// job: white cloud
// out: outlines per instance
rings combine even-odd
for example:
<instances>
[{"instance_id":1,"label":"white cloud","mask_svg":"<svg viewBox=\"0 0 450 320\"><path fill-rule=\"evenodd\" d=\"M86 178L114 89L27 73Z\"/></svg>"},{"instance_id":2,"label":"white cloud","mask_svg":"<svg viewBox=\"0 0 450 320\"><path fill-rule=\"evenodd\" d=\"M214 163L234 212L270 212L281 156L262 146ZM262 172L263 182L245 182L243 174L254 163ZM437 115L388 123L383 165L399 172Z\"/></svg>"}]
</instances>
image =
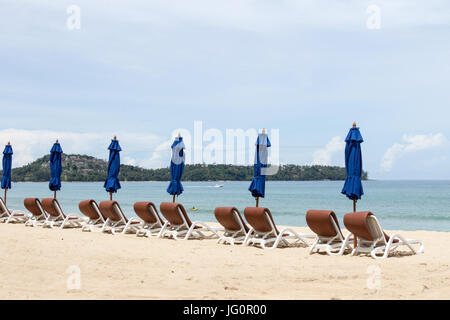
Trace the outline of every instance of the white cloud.
<instances>
[{"instance_id":1,"label":"white cloud","mask_svg":"<svg viewBox=\"0 0 450 320\"><path fill-rule=\"evenodd\" d=\"M98 133L84 133L64 131L38 130L4 129L6 130L0 130L0 142L5 144L10 140L14 151L13 166L18 167L27 164L44 155L48 154L55 140L58 138L63 150L66 154L87 154L102 159L108 159L108 146L112 137L110 134ZM124 163L144 166L152 157L153 150L162 139L158 136L149 134L145 135L133 133L126 133L116 132L117 136L120 142Z\"/></svg>"},{"instance_id":2,"label":"white cloud","mask_svg":"<svg viewBox=\"0 0 450 320\"><path fill-rule=\"evenodd\" d=\"M405 154L408 153L428 149L435 148L443 145L446 141L446 137L441 133L436 134L418 135L410 136L405 134L402 138L402 143L396 143L389 148L385 153L381 161L381 167L385 172L391 171L396 161Z\"/></svg>"},{"instance_id":3,"label":"white cloud","mask_svg":"<svg viewBox=\"0 0 450 320\"><path fill-rule=\"evenodd\" d=\"M344 139L338 136L336 136L331 139L326 145L323 149L316 150L313 155L313 159L312 164L315 165L329 165L331 164L332 156L334 153L342 151L345 149L345 144Z\"/></svg>"},{"instance_id":4,"label":"white cloud","mask_svg":"<svg viewBox=\"0 0 450 320\"><path fill-rule=\"evenodd\" d=\"M147 168L160 168L169 166L171 157L171 150L170 148L173 141L171 140L167 140L157 145L152 154L151 157L148 158L144 160L140 163L140 166Z\"/></svg>"},{"instance_id":5,"label":"white cloud","mask_svg":"<svg viewBox=\"0 0 450 320\"><path fill-rule=\"evenodd\" d=\"M249 0L189 0L163 0L141 1L130 6L128 2L112 1L109 6L85 0L79 2L80 8L87 7L96 14L114 16L115 20L130 22L148 23L167 27L188 22L224 28L237 29L256 32L266 32L281 29L286 29L298 26L330 27L355 26L364 27L367 18L366 7L372 3L358 0L344 1L314 0L259 1ZM411 26L425 24L448 24L450 20L450 14L448 10L448 2L444 0L429 0L432 4L417 0L379 0L375 3L382 9L382 23L391 26Z\"/></svg>"}]
</instances>

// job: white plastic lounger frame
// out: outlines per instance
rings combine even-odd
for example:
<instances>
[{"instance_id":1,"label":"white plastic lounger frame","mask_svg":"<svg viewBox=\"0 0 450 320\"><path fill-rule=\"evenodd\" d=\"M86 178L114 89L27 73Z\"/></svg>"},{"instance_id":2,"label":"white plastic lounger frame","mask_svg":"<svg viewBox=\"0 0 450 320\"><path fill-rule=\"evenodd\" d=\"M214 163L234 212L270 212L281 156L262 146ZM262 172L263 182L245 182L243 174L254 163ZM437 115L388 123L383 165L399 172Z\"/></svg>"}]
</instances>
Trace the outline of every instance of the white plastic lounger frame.
<instances>
[{"instance_id":1,"label":"white plastic lounger frame","mask_svg":"<svg viewBox=\"0 0 450 320\"><path fill-rule=\"evenodd\" d=\"M245 243L245 239L247 238L247 232L242 220L238 212L234 209L230 212L232 212L233 218L235 222L239 225L240 229L238 230L230 230L226 228L224 228L224 232L219 238L217 241L218 244L226 244L228 243L234 246L236 242L237 243Z\"/></svg>"},{"instance_id":2,"label":"white plastic lounger frame","mask_svg":"<svg viewBox=\"0 0 450 320\"><path fill-rule=\"evenodd\" d=\"M252 228L251 228L244 241L244 244L247 246L258 244L264 249L273 249L277 248L280 244L284 246L290 246L300 242L306 246L310 246L305 240L305 238L314 238L314 235L300 234L294 230L290 228L285 228L279 233L273 230L268 232L259 232ZM292 239L296 241L287 241ZM268 245L272 243L271 247Z\"/></svg>"},{"instance_id":3,"label":"white plastic lounger frame","mask_svg":"<svg viewBox=\"0 0 450 320\"><path fill-rule=\"evenodd\" d=\"M58 201L56 199L52 199L52 205L55 211L59 215L52 215L49 213L43 225L44 229L45 227L54 228L58 228L62 229L67 227L70 228L81 228L85 220L81 217L75 214L64 214L60 206ZM47 199L43 199L44 202Z\"/></svg>"},{"instance_id":4,"label":"white plastic lounger frame","mask_svg":"<svg viewBox=\"0 0 450 320\"><path fill-rule=\"evenodd\" d=\"M47 218L47 214L43 209L41 203L38 199L28 198L30 199L25 199L25 203L28 200L32 200L35 202L36 206L41 214L39 215L31 214L29 218L25 223L25 227L26 226L34 227L43 225Z\"/></svg>"},{"instance_id":5,"label":"white plastic lounger frame","mask_svg":"<svg viewBox=\"0 0 450 320\"><path fill-rule=\"evenodd\" d=\"M103 226L104 226L105 222L105 220L102 214L99 209L98 204L94 201L89 201L88 199L89 207L91 208L97 213L98 217L98 218L95 219L87 217L87 221L86 219L85 222L82 227L82 231L85 232L89 232L100 231Z\"/></svg>"},{"instance_id":6,"label":"white plastic lounger frame","mask_svg":"<svg viewBox=\"0 0 450 320\"><path fill-rule=\"evenodd\" d=\"M278 233L276 228L272 220L268 215L269 214L264 210L264 217L271 227L271 231L265 232L258 231L251 227L243 243L247 246L258 244L264 249L273 249L277 248L280 244L284 246L290 246L296 244L300 242L309 247L309 245L305 239L306 238L310 238L314 239L316 236L312 234L299 234L294 230L290 228L286 228ZM293 242L287 240L294 240Z\"/></svg>"},{"instance_id":7,"label":"white plastic lounger frame","mask_svg":"<svg viewBox=\"0 0 450 320\"><path fill-rule=\"evenodd\" d=\"M187 240L191 238L198 239L208 239L212 238L219 237L218 231L222 231L224 228L213 228L202 222L192 222L191 227L187 222L185 217L179 206L177 206L177 210L179 215L183 222L182 224L178 225L167 223L164 225L161 231L158 236L159 238L166 237L173 238L176 240ZM205 232L210 232L210 235L205 235Z\"/></svg>"},{"instance_id":8,"label":"white plastic lounger frame","mask_svg":"<svg viewBox=\"0 0 450 320\"><path fill-rule=\"evenodd\" d=\"M120 233L124 234L129 233L135 233L138 231L142 224L141 220L137 218L132 218L128 220L127 219L124 214L120 207L117 203L113 203L112 208L117 216L119 217L119 221L112 220L109 216L103 226L101 231L107 233L115 234Z\"/></svg>"},{"instance_id":9,"label":"white plastic lounger frame","mask_svg":"<svg viewBox=\"0 0 450 320\"><path fill-rule=\"evenodd\" d=\"M330 219L333 227L336 232L336 236L331 237L327 237L318 235L316 240L311 246L309 252L311 254L315 252L319 252L320 250L324 250L330 255L334 255L339 256L343 254L346 248L352 250L351 242L352 238L352 234L348 234L344 239L340 229L330 214ZM336 249L340 249L336 252L334 250Z\"/></svg>"},{"instance_id":10,"label":"white plastic lounger frame","mask_svg":"<svg viewBox=\"0 0 450 320\"><path fill-rule=\"evenodd\" d=\"M424 245L421 240L411 239L405 239L402 235L398 234L394 234L389 237L389 241L386 241L385 235L376 217L371 215L367 217L368 226L374 238L373 242L358 237L357 242L357 247L352 251L352 255L356 255L360 253L369 253L375 259L382 259L387 258L390 253L391 253L399 247L404 245L408 247L414 254L419 254L424 252ZM412 245L420 245L419 249L417 251ZM398 240L398 243L393 241Z\"/></svg>"},{"instance_id":11,"label":"white plastic lounger frame","mask_svg":"<svg viewBox=\"0 0 450 320\"><path fill-rule=\"evenodd\" d=\"M30 217L26 212L18 210L9 210L4 202L3 198L0 197L0 208L2 212L0 215L0 222L3 222L7 224L10 223L25 223Z\"/></svg>"},{"instance_id":12,"label":"white plastic lounger frame","mask_svg":"<svg viewBox=\"0 0 450 320\"><path fill-rule=\"evenodd\" d=\"M153 215L157 222L151 223L143 221L142 221L139 229L136 233L137 237L160 237L161 233L165 228L168 224L168 222L167 221L163 222L159 215L155 212L155 208L151 205L150 206L152 215Z\"/></svg>"},{"instance_id":13,"label":"white plastic lounger frame","mask_svg":"<svg viewBox=\"0 0 450 320\"><path fill-rule=\"evenodd\" d=\"M163 223L162 223L158 221L154 223L152 223L142 222L140 229L136 232L137 237L160 237L160 235L162 231L168 223L167 221Z\"/></svg>"}]
</instances>

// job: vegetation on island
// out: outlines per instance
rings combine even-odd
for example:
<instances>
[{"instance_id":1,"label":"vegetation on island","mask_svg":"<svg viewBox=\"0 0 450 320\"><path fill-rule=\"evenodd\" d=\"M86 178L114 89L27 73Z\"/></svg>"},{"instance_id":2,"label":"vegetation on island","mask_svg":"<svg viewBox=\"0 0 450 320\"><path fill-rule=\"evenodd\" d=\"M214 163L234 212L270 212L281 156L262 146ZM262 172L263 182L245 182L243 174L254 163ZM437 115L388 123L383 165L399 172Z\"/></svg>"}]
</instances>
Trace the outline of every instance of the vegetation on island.
<instances>
[{"instance_id":1,"label":"vegetation on island","mask_svg":"<svg viewBox=\"0 0 450 320\"><path fill-rule=\"evenodd\" d=\"M183 181L222 181L226 180L243 181L250 181L253 177L253 166L243 166L219 164L194 164L185 166L183 177ZM103 181L106 179L107 162L87 155L70 155L62 154L62 161L63 166L62 177L62 181ZM312 165L314 166L289 164L280 166L278 173L271 176L267 176L267 180L284 181L341 180L345 180L346 176L346 172L345 168L336 166L326 166ZM12 180L15 182L42 182L50 180L49 154L27 165L12 170ZM170 172L169 168L152 169L145 169L137 166L125 165L121 165L119 179L122 181L170 181ZM362 178L366 180L368 176L365 171Z\"/></svg>"}]
</instances>

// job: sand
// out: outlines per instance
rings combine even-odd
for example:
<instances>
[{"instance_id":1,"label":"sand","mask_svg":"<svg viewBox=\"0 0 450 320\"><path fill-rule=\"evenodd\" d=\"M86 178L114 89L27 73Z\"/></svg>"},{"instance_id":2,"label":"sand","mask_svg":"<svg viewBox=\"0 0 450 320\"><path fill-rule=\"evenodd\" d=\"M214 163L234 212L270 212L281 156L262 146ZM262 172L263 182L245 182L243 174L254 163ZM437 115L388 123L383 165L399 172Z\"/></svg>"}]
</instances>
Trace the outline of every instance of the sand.
<instances>
[{"instance_id":1,"label":"sand","mask_svg":"<svg viewBox=\"0 0 450 320\"><path fill-rule=\"evenodd\" d=\"M218 245L215 240L200 240L178 241L166 239L138 238L133 235L115 235L83 232L79 229L57 230L0 224L1 259L0 264L0 299L450 299L450 232L412 231L400 231L405 237L421 239L425 242L425 253L421 255L410 255L406 249L399 254L384 260L375 260L366 256L355 257L348 255L337 257L320 254L309 255L307 249L299 247L271 250L264 250L252 247ZM309 232L307 228L294 228L301 232Z\"/></svg>"}]
</instances>

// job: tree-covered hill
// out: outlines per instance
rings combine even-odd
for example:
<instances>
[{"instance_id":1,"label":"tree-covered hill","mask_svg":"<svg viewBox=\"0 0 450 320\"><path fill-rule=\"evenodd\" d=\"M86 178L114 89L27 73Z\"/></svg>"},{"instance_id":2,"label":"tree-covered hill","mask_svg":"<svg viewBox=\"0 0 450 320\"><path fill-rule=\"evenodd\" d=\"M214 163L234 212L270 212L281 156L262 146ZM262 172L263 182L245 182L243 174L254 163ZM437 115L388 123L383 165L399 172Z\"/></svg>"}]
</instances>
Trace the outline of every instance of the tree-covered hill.
<instances>
[{"instance_id":1,"label":"tree-covered hill","mask_svg":"<svg viewBox=\"0 0 450 320\"><path fill-rule=\"evenodd\" d=\"M106 177L107 162L90 156L82 155L70 155L62 154L62 160L63 166L62 181L104 181ZM216 181L225 180L248 181L252 179L253 175L253 166L217 165L206 165L196 164L194 165L186 165L183 176L183 181ZM345 180L346 175L345 168L334 166L313 166L283 165L277 174L272 176L268 176L266 180L293 181L332 180ZM38 182L49 181L50 177L49 156L47 155L27 165L12 170L12 180L16 182L21 181L29 181ZM169 168L153 169L146 169L135 166L125 165L121 165L121 169L119 177L121 181L166 181L170 180L170 175ZM364 173L363 179L367 179L367 173Z\"/></svg>"}]
</instances>

